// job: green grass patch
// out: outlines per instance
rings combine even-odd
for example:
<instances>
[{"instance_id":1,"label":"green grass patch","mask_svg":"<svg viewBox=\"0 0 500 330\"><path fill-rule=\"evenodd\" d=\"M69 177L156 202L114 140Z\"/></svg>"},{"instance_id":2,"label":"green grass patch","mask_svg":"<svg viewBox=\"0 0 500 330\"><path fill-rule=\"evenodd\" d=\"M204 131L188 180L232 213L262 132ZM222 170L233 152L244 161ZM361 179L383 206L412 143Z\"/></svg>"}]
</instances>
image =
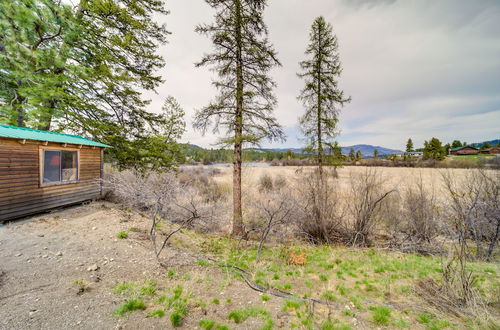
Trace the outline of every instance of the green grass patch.
<instances>
[{"instance_id":1,"label":"green grass patch","mask_svg":"<svg viewBox=\"0 0 500 330\"><path fill-rule=\"evenodd\" d=\"M128 238L128 234L125 232L121 232L117 233L116 237L120 239L124 239Z\"/></svg>"},{"instance_id":2,"label":"green grass patch","mask_svg":"<svg viewBox=\"0 0 500 330\"><path fill-rule=\"evenodd\" d=\"M371 307L370 309L372 312L372 319L376 324L383 325L388 325L390 322L392 309L386 306L380 306L378 307Z\"/></svg>"},{"instance_id":3,"label":"green grass patch","mask_svg":"<svg viewBox=\"0 0 500 330\"><path fill-rule=\"evenodd\" d=\"M146 309L146 306L143 300L139 299L131 299L125 302L116 309L113 314L116 316L120 316L120 317L130 312L138 310L142 310Z\"/></svg>"},{"instance_id":4,"label":"green grass patch","mask_svg":"<svg viewBox=\"0 0 500 330\"><path fill-rule=\"evenodd\" d=\"M272 319L269 314L269 312L263 309L254 307L233 311L228 315L228 319L232 320L238 324L242 323L250 317L259 317L264 320L265 324L261 329L264 330L269 330L273 328L274 323Z\"/></svg>"}]
</instances>

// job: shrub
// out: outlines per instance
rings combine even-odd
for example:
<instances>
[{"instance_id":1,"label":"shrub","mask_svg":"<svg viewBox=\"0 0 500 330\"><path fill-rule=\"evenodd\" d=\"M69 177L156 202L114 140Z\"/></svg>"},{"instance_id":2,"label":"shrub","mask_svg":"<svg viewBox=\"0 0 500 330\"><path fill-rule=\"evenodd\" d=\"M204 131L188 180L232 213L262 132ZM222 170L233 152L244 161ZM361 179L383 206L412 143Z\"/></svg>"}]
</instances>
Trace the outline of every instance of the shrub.
<instances>
[{"instance_id":1,"label":"shrub","mask_svg":"<svg viewBox=\"0 0 500 330\"><path fill-rule=\"evenodd\" d=\"M128 238L128 234L125 232L119 232L116 236L118 237L116 238L124 239Z\"/></svg>"},{"instance_id":2,"label":"shrub","mask_svg":"<svg viewBox=\"0 0 500 330\"><path fill-rule=\"evenodd\" d=\"M146 309L146 306L143 300L139 299L130 299L121 305L114 311L114 315L118 316L122 316L126 314L127 313L137 310L142 310Z\"/></svg>"},{"instance_id":3,"label":"shrub","mask_svg":"<svg viewBox=\"0 0 500 330\"><path fill-rule=\"evenodd\" d=\"M391 314L391 308L385 306L381 306L379 307L372 307L370 308L372 312L372 317L373 321L377 324L384 325L388 325L390 320Z\"/></svg>"}]
</instances>

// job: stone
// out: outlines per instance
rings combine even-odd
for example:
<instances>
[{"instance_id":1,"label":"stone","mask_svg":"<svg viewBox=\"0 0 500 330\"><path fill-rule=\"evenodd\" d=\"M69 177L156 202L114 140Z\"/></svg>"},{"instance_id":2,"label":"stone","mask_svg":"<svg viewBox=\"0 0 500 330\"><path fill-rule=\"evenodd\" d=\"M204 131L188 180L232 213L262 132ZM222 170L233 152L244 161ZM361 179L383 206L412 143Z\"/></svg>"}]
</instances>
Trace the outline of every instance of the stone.
<instances>
[{"instance_id":1,"label":"stone","mask_svg":"<svg viewBox=\"0 0 500 330\"><path fill-rule=\"evenodd\" d=\"M87 268L87 271L97 271L99 268L100 267L96 264L95 264L91 265L91 266Z\"/></svg>"},{"instance_id":2,"label":"stone","mask_svg":"<svg viewBox=\"0 0 500 330\"><path fill-rule=\"evenodd\" d=\"M57 252L56 256L63 256L63 254L60 250L59 252Z\"/></svg>"},{"instance_id":3,"label":"stone","mask_svg":"<svg viewBox=\"0 0 500 330\"><path fill-rule=\"evenodd\" d=\"M17 257L23 256L22 255L22 253L18 253L14 256Z\"/></svg>"}]
</instances>

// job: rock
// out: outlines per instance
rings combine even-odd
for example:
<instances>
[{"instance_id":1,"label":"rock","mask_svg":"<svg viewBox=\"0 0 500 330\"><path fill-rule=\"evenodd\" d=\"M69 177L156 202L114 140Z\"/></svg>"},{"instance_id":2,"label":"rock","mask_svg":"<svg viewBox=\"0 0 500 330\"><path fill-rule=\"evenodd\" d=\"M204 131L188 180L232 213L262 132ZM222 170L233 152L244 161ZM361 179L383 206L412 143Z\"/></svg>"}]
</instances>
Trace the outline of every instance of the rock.
<instances>
[{"instance_id":1,"label":"rock","mask_svg":"<svg viewBox=\"0 0 500 330\"><path fill-rule=\"evenodd\" d=\"M59 252L57 252L56 256L63 256L63 254L60 250Z\"/></svg>"},{"instance_id":2,"label":"rock","mask_svg":"<svg viewBox=\"0 0 500 330\"><path fill-rule=\"evenodd\" d=\"M23 256L22 255L22 253L18 253L14 256L17 257Z\"/></svg>"},{"instance_id":3,"label":"rock","mask_svg":"<svg viewBox=\"0 0 500 330\"><path fill-rule=\"evenodd\" d=\"M98 228L96 227L92 227L92 230L96 230Z\"/></svg>"},{"instance_id":4,"label":"rock","mask_svg":"<svg viewBox=\"0 0 500 330\"><path fill-rule=\"evenodd\" d=\"M36 236L40 237L44 237L44 234L39 234Z\"/></svg>"},{"instance_id":5,"label":"rock","mask_svg":"<svg viewBox=\"0 0 500 330\"><path fill-rule=\"evenodd\" d=\"M100 267L96 264L95 264L91 265L91 266L87 268L87 271L97 271L99 268Z\"/></svg>"},{"instance_id":6,"label":"rock","mask_svg":"<svg viewBox=\"0 0 500 330\"><path fill-rule=\"evenodd\" d=\"M48 247L43 247L43 250L48 250Z\"/></svg>"},{"instance_id":7,"label":"rock","mask_svg":"<svg viewBox=\"0 0 500 330\"><path fill-rule=\"evenodd\" d=\"M42 258L47 258L49 256L45 254L46 255L42 255Z\"/></svg>"}]
</instances>

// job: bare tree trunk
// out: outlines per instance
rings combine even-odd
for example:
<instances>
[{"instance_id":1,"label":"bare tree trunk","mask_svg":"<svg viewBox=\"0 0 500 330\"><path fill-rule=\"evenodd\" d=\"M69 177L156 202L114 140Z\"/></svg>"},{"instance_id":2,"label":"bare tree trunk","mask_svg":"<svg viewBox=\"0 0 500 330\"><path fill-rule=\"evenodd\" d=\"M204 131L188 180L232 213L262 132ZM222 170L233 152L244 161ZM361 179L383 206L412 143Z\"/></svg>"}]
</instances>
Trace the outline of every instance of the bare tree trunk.
<instances>
[{"instance_id":1,"label":"bare tree trunk","mask_svg":"<svg viewBox=\"0 0 500 330\"><path fill-rule=\"evenodd\" d=\"M233 221L232 236L240 236L244 233L243 226L242 216L241 187L241 174L242 152L242 139L243 117L243 61L242 56L241 13L242 9L240 0L237 0L236 12L237 56L237 68L236 73L237 77L236 100L235 133L233 171Z\"/></svg>"}]
</instances>

